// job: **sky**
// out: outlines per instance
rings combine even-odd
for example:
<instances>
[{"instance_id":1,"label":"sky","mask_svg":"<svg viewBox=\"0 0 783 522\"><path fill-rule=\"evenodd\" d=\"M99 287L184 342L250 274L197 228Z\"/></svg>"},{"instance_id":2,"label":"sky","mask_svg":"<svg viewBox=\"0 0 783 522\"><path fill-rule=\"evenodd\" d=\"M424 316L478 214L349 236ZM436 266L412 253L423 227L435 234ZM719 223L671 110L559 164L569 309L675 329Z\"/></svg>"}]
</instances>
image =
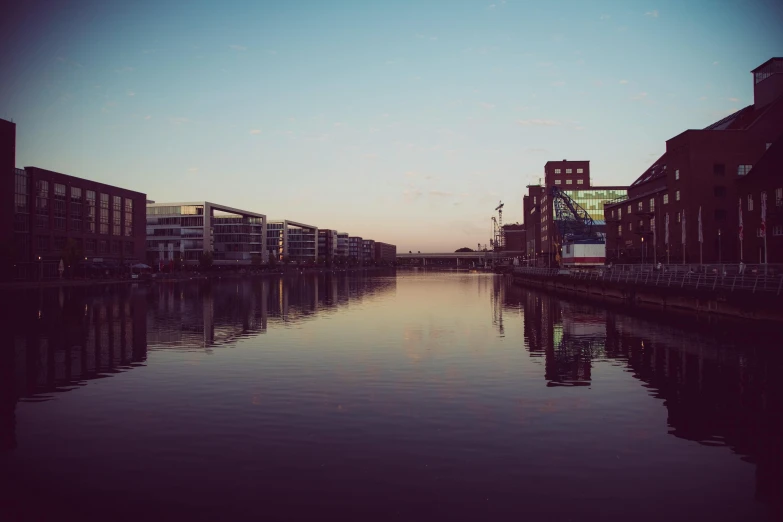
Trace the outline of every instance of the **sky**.
<instances>
[{"instance_id":1,"label":"sky","mask_svg":"<svg viewBox=\"0 0 783 522\"><path fill-rule=\"evenodd\" d=\"M522 199L527 185L540 180L546 160L590 160L593 185L628 185L665 151L665 141L689 128L701 128L753 102L751 69L783 51L783 6L775 1L620 1L422 0L189 2L135 1L21 1L0 19L0 117L17 123L17 167L35 166L143 192L155 202L204 200L396 244L399 251L433 252L489 244L494 207L504 201L504 222L523 222Z\"/></svg>"}]
</instances>

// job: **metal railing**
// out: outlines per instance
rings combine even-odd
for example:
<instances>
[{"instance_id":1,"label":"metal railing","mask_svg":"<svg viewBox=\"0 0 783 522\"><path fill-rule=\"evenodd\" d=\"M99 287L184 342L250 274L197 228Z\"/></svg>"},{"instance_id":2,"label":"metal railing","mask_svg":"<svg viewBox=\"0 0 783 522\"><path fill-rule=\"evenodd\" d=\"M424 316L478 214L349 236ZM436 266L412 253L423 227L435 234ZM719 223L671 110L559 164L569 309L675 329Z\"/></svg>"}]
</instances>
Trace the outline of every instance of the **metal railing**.
<instances>
[{"instance_id":1,"label":"metal railing","mask_svg":"<svg viewBox=\"0 0 783 522\"><path fill-rule=\"evenodd\" d=\"M779 264L773 272L772 265L767 265L766 275L763 269L764 265L749 265L742 268L738 265L700 265L698 272L692 268L686 270L682 269L683 265L664 265L660 269L652 265L616 265L612 267L589 269L557 269L518 267L514 269L514 274L541 277L554 277L588 281L596 281L662 287L714 290L743 291L773 293L779 296L783 293L783 270Z\"/></svg>"}]
</instances>

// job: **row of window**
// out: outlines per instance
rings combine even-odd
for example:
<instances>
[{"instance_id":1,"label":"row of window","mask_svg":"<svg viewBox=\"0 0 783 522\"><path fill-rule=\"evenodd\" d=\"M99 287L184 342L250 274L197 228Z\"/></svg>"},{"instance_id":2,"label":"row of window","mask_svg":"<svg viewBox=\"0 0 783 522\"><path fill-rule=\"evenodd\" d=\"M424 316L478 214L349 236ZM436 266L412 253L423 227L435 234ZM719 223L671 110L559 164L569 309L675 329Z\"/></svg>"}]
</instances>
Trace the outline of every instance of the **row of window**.
<instances>
[{"instance_id":1,"label":"row of window","mask_svg":"<svg viewBox=\"0 0 783 522\"><path fill-rule=\"evenodd\" d=\"M570 168L566 168L565 170L565 174L572 174L572 169ZM553 170L555 174L561 174L561 169L557 168ZM581 174L584 172L582 168L577 168L576 171L577 174Z\"/></svg>"},{"instance_id":2,"label":"row of window","mask_svg":"<svg viewBox=\"0 0 783 522\"><path fill-rule=\"evenodd\" d=\"M135 250L133 242L109 241L105 240L87 239L83 241L80 237L73 239L77 249L86 255L103 254L118 254L122 253L127 256L132 256ZM59 254L65 249L68 239L66 236L51 236L38 235L36 244L38 253L42 254L53 253Z\"/></svg>"},{"instance_id":3,"label":"row of window","mask_svg":"<svg viewBox=\"0 0 783 522\"><path fill-rule=\"evenodd\" d=\"M772 236L783 236L783 225L773 225L772 228ZM623 230L623 225L617 225L617 236L622 238ZM638 223L638 229L643 231L644 222L641 219ZM680 213L676 213L676 222L681 224L681 217ZM650 229L651 231L655 229L655 224L654 220L650 220ZM627 228L629 232L633 232L633 223L629 223ZM760 228L757 231L757 237L764 237ZM724 213L724 220L725 218L725 211L721 211Z\"/></svg>"},{"instance_id":4,"label":"row of window","mask_svg":"<svg viewBox=\"0 0 783 522\"><path fill-rule=\"evenodd\" d=\"M573 180L569 179L566 179L565 182L566 185L571 185L573 184ZM583 179L579 179L575 181L577 181L577 185L581 185L585 184ZM555 185L560 185L562 184L562 180L558 179L554 180Z\"/></svg>"}]
</instances>

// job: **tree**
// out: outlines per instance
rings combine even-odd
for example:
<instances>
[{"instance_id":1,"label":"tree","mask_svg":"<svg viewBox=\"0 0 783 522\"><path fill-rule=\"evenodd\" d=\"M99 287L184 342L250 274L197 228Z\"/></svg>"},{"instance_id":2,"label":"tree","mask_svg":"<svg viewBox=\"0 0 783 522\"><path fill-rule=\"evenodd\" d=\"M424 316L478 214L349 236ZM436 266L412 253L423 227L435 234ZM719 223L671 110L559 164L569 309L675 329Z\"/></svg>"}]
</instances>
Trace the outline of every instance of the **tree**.
<instances>
[{"instance_id":1,"label":"tree","mask_svg":"<svg viewBox=\"0 0 783 522\"><path fill-rule=\"evenodd\" d=\"M274 268L277 266L278 262L277 254L273 253L269 255L269 264L268 262L269 267Z\"/></svg>"},{"instance_id":2,"label":"tree","mask_svg":"<svg viewBox=\"0 0 783 522\"><path fill-rule=\"evenodd\" d=\"M466 247L463 247L456 250L455 249L455 253L466 252L474 252L474 250L470 248Z\"/></svg>"},{"instance_id":3,"label":"tree","mask_svg":"<svg viewBox=\"0 0 783 522\"><path fill-rule=\"evenodd\" d=\"M66 243L61 254L61 255L64 264L67 268L72 278L77 264L84 258L83 253L81 248L74 240L69 238Z\"/></svg>"},{"instance_id":4,"label":"tree","mask_svg":"<svg viewBox=\"0 0 783 522\"><path fill-rule=\"evenodd\" d=\"M199 256L199 261L201 268L205 269L209 269L213 264L213 255L212 251L205 251Z\"/></svg>"},{"instance_id":5,"label":"tree","mask_svg":"<svg viewBox=\"0 0 783 522\"><path fill-rule=\"evenodd\" d=\"M263 261L261 256L257 254L253 254L251 257L251 265L256 268L260 267L262 265L262 261Z\"/></svg>"}]
</instances>

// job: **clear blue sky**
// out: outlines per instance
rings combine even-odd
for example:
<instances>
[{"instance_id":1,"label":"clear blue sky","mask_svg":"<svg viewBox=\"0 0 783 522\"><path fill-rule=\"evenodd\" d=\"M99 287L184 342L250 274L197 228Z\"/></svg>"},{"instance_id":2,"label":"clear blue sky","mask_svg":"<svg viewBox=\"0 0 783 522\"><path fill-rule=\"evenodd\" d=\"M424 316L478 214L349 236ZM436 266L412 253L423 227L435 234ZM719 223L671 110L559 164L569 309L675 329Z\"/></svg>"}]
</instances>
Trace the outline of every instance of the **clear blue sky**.
<instances>
[{"instance_id":1,"label":"clear blue sky","mask_svg":"<svg viewBox=\"0 0 783 522\"><path fill-rule=\"evenodd\" d=\"M507 222L521 221L524 186L539 179L547 159L590 159L594 184L628 184L665 150L665 140L688 128L700 128L753 101L750 70L771 57L783 55L783 7L772 1L523 2L519 0L192 2L141 1L31 2L13 8L2 20L0 115L18 124L17 166L37 166L142 191L156 201L212 200L237 207L398 244L398 250L449 250L488 242L493 209L502 198Z\"/></svg>"}]
</instances>

